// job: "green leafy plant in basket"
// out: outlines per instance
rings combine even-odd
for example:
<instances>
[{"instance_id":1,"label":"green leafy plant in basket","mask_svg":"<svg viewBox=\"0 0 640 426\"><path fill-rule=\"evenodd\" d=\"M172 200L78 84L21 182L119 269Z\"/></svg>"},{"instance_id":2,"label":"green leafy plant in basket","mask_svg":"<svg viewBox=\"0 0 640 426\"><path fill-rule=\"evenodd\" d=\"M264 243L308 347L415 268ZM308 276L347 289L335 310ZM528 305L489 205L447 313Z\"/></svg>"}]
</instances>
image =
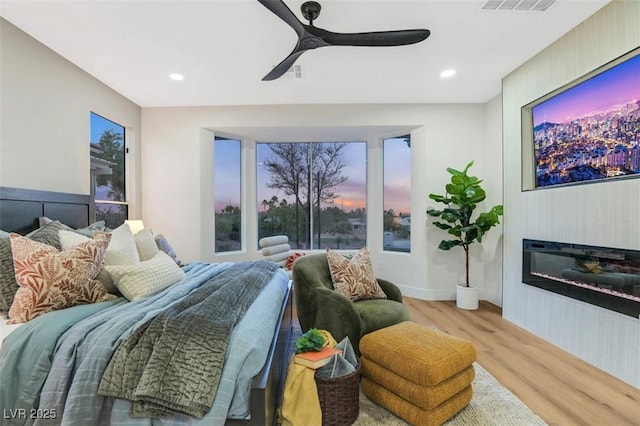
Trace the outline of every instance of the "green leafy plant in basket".
<instances>
[{"instance_id":1,"label":"green leafy plant in basket","mask_svg":"<svg viewBox=\"0 0 640 426\"><path fill-rule=\"evenodd\" d=\"M297 354L312 351L320 351L325 343L325 339L319 332L316 328L312 328L305 332L302 336L296 340L295 350Z\"/></svg>"},{"instance_id":2,"label":"green leafy plant in basket","mask_svg":"<svg viewBox=\"0 0 640 426\"><path fill-rule=\"evenodd\" d=\"M473 221L472 217L478 204L486 199L486 193L479 183L483 182L476 177L468 175L468 171L473 164L472 160L462 172L452 168L445 169L451 174L451 181L445 186L446 195L429 194L429 198L435 201L447 205L442 210L430 209L426 212L429 216L441 218L443 221L434 221L433 224L456 238L441 241L438 248L442 250L449 250L460 245L465 250L466 287L469 287L469 246L475 242L482 242L483 235L499 222L499 216L503 216L503 205L493 206L489 211L481 213Z\"/></svg>"}]
</instances>

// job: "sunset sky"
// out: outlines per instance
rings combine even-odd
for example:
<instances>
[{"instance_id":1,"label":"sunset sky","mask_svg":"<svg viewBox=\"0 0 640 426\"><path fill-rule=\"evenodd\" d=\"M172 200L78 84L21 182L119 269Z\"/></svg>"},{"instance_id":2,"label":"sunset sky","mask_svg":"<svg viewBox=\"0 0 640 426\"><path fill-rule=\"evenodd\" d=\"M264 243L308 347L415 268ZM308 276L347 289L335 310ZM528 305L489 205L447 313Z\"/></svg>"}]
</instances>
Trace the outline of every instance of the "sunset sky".
<instances>
[{"instance_id":1,"label":"sunset sky","mask_svg":"<svg viewBox=\"0 0 640 426\"><path fill-rule=\"evenodd\" d=\"M338 187L334 187L331 191L342 196L335 200L336 207L343 207L346 212L360 207L365 208L366 186L366 144L363 142L354 142L346 145L342 152L345 166L342 172L348 177L348 181ZM262 164L270 154L270 150L266 144L259 144L257 150L258 176L258 203L264 199L268 200L274 195L281 199L286 195L280 190L266 188L269 181L269 176Z\"/></svg>"},{"instance_id":2,"label":"sunset sky","mask_svg":"<svg viewBox=\"0 0 640 426\"><path fill-rule=\"evenodd\" d=\"M388 139L385 144L385 165L384 169L385 181L385 191L384 210L392 209L397 213L410 211L410 171L407 166L410 162L410 150L403 139ZM354 142L347 145L343 151L343 160L345 164L343 172L348 178L347 182L332 190L341 196L335 199L334 205L348 211L358 208L366 208L366 144L362 142ZM227 205L231 204L238 205L240 197L240 183L238 179L238 173L240 161L239 142L226 142L217 140L216 144L215 169L216 173L215 192L215 210L219 211ZM267 146L259 144L257 149L258 177L258 207L262 200L268 200L274 195L281 199L284 195L283 190L267 189L268 174L261 165L270 151Z\"/></svg>"},{"instance_id":3,"label":"sunset sky","mask_svg":"<svg viewBox=\"0 0 640 426\"><path fill-rule=\"evenodd\" d=\"M533 108L533 121L534 127L543 122L564 123L600 110L608 109L612 106L640 100L640 54L636 56L554 97Z\"/></svg>"},{"instance_id":4,"label":"sunset sky","mask_svg":"<svg viewBox=\"0 0 640 426\"><path fill-rule=\"evenodd\" d=\"M410 213L410 170L407 166L410 162L411 151L403 138L391 138L384 141L384 210L393 209L395 213ZM241 157L240 142L236 140L216 140L215 171L215 208L217 212L228 205L239 205L241 186L239 175ZM366 142L354 142L347 144L343 151L343 161L346 163L342 173L348 177L348 181L332 190L341 196L335 199L334 205L348 211L358 208L366 208ZM258 200L259 207L262 200L268 200L275 194L280 200L284 195L283 190L267 189L268 173L261 165L270 151L266 144L258 144L257 152ZM94 113L90 113L91 142L96 144L107 129L124 135L124 127L110 121Z\"/></svg>"}]
</instances>

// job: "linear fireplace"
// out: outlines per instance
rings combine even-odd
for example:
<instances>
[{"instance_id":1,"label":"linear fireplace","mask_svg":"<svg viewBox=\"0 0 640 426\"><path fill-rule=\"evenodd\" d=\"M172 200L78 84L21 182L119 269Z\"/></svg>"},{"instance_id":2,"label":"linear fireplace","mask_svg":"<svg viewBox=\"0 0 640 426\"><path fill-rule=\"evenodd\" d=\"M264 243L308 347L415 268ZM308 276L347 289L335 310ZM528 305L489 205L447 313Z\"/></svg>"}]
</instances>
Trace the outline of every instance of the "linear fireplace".
<instances>
[{"instance_id":1,"label":"linear fireplace","mask_svg":"<svg viewBox=\"0 0 640 426\"><path fill-rule=\"evenodd\" d=\"M530 285L640 319L640 251L544 241L523 239L523 283Z\"/></svg>"}]
</instances>

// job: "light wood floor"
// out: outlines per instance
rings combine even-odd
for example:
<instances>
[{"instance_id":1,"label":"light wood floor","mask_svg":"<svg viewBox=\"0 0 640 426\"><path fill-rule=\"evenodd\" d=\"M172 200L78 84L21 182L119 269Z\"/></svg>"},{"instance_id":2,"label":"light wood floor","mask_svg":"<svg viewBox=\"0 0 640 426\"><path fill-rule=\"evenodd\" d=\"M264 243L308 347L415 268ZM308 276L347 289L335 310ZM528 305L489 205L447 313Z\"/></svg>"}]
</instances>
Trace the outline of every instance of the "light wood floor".
<instances>
[{"instance_id":1,"label":"light wood floor","mask_svg":"<svg viewBox=\"0 0 640 426\"><path fill-rule=\"evenodd\" d=\"M472 341L478 352L477 361L500 382L550 425L611 426L633 425L640 426L640 391L513 324L502 318L500 308L487 302L481 302L479 311L467 311L456 308L454 301L424 301L405 297L405 303L408 307L413 321L426 325L432 325L449 334Z\"/></svg>"}]
</instances>

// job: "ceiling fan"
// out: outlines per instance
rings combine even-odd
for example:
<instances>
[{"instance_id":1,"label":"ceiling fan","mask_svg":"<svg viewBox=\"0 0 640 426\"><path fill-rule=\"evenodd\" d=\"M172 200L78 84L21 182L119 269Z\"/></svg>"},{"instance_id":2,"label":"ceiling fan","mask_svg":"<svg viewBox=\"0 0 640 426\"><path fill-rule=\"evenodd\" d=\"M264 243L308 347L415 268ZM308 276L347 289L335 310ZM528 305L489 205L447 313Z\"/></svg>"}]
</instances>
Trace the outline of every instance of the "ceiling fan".
<instances>
[{"instance_id":1,"label":"ceiling fan","mask_svg":"<svg viewBox=\"0 0 640 426\"><path fill-rule=\"evenodd\" d=\"M320 15L321 5L315 1L306 1L301 6L301 12L305 19L309 21L308 25L301 22L286 5L282 0L257 0L273 13L294 29L298 36L297 44L290 54L261 80L265 81L274 80L285 74L303 52L308 50L328 46L399 46L417 43L426 39L431 34L429 29L418 29L353 33L336 33L313 26L313 21Z\"/></svg>"}]
</instances>

